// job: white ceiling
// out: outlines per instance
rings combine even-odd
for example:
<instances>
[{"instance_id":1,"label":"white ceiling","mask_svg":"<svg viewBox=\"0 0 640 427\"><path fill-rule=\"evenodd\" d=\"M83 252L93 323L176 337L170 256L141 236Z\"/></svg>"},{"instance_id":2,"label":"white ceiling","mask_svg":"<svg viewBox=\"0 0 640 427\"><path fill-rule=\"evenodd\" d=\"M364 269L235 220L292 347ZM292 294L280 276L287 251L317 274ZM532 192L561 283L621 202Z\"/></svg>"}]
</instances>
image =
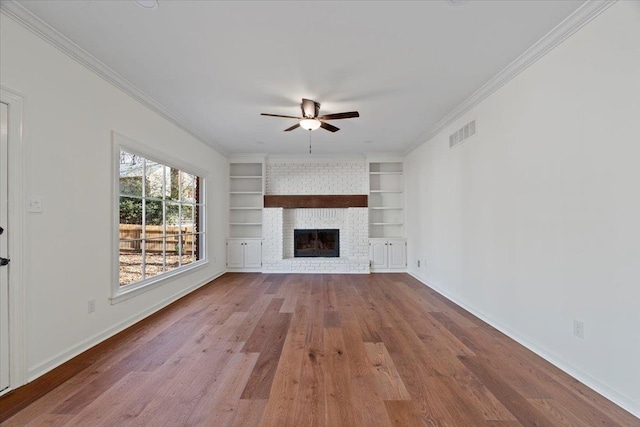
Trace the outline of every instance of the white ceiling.
<instances>
[{"instance_id":1,"label":"white ceiling","mask_svg":"<svg viewBox=\"0 0 640 427\"><path fill-rule=\"evenodd\" d=\"M470 1L460 4L444 0L422 1L338 1L316 2L292 1L179 1L159 0L159 8L146 11L131 0L109 1L59 0L35 1L17 2L156 101L203 140L229 153L307 154L310 134L302 129L283 133L295 120L259 116L261 112L298 116L301 98L308 97L321 103L321 114L358 110L361 118L330 122L342 129L334 134L321 129L311 134L315 154L402 153L424 139L445 116L582 5L583 1Z\"/></svg>"}]
</instances>

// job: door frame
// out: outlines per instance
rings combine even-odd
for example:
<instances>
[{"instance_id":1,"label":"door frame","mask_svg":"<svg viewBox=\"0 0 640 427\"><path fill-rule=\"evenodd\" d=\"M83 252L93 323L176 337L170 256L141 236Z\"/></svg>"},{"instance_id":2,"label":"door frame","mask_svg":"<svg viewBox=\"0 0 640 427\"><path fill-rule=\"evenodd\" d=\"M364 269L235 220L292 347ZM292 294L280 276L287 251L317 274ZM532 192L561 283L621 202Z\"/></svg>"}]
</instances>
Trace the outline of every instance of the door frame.
<instances>
[{"instance_id":1,"label":"door frame","mask_svg":"<svg viewBox=\"0 0 640 427\"><path fill-rule=\"evenodd\" d=\"M24 124L26 100L24 96L3 86L0 86L0 101L8 105L8 164L12 166L8 170L8 223L11 224L9 232L8 250L11 260L9 275L9 388L0 393L4 394L19 387L27 382L26 336L26 313L24 275L24 249L23 245L24 237L25 209L23 189L25 167L23 154L25 137L25 128Z\"/></svg>"}]
</instances>

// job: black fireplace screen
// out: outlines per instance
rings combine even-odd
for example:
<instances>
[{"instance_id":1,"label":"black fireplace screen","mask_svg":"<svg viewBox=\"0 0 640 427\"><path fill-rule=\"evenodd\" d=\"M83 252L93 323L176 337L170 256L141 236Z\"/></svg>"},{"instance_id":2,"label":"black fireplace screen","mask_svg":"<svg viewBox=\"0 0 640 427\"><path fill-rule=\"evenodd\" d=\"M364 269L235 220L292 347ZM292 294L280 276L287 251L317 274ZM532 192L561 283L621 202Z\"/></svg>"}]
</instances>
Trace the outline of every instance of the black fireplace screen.
<instances>
[{"instance_id":1,"label":"black fireplace screen","mask_svg":"<svg viewBox=\"0 0 640 427\"><path fill-rule=\"evenodd\" d=\"M294 257L339 257L339 229L294 229Z\"/></svg>"}]
</instances>

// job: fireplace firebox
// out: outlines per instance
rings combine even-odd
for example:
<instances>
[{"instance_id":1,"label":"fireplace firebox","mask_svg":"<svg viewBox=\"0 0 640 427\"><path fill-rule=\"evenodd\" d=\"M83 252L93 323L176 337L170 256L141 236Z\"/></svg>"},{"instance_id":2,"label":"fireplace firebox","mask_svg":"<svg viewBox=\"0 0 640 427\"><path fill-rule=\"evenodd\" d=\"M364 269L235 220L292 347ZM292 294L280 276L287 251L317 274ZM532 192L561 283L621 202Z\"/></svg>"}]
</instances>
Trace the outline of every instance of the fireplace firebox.
<instances>
[{"instance_id":1,"label":"fireplace firebox","mask_svg":"<svg viewBox=\"0 0 640 427\"><path fill-rule=\"evenodd\" d=\"M339 229L294 229L294 257L339 257Z\"/></svg>"}]
</instances>

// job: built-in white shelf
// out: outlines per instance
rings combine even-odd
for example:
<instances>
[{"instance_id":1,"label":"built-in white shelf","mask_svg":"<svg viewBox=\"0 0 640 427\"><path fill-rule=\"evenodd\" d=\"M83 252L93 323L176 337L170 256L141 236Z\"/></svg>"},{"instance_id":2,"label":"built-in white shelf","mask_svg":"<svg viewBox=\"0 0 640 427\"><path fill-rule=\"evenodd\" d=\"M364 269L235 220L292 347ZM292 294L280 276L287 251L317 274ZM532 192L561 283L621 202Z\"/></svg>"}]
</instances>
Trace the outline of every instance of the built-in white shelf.
<instances>
[{"instance_id":1,"label":"built-in white shelf","mask_svg":"<svg viewBox=\"0 0 640 427\"><path fill-rule=\"evenodd\" d=\"M232 161L229 165L229 238L254 238L258 239L262 237L262 217L264 186L264 169L263 162L236 162Z\"/></svg>"},{"instance_id":2,"label":"built-in white shelf","mask_svg":"<svg viewBox=\"0 0 640 427\"><path fill-rule=\"evenodd\" d=\"M369 162L369 238L401 238L404 234L404 188L403 163L399 161L391 161L387 162Z\"/></svg>"}]
</instances>

